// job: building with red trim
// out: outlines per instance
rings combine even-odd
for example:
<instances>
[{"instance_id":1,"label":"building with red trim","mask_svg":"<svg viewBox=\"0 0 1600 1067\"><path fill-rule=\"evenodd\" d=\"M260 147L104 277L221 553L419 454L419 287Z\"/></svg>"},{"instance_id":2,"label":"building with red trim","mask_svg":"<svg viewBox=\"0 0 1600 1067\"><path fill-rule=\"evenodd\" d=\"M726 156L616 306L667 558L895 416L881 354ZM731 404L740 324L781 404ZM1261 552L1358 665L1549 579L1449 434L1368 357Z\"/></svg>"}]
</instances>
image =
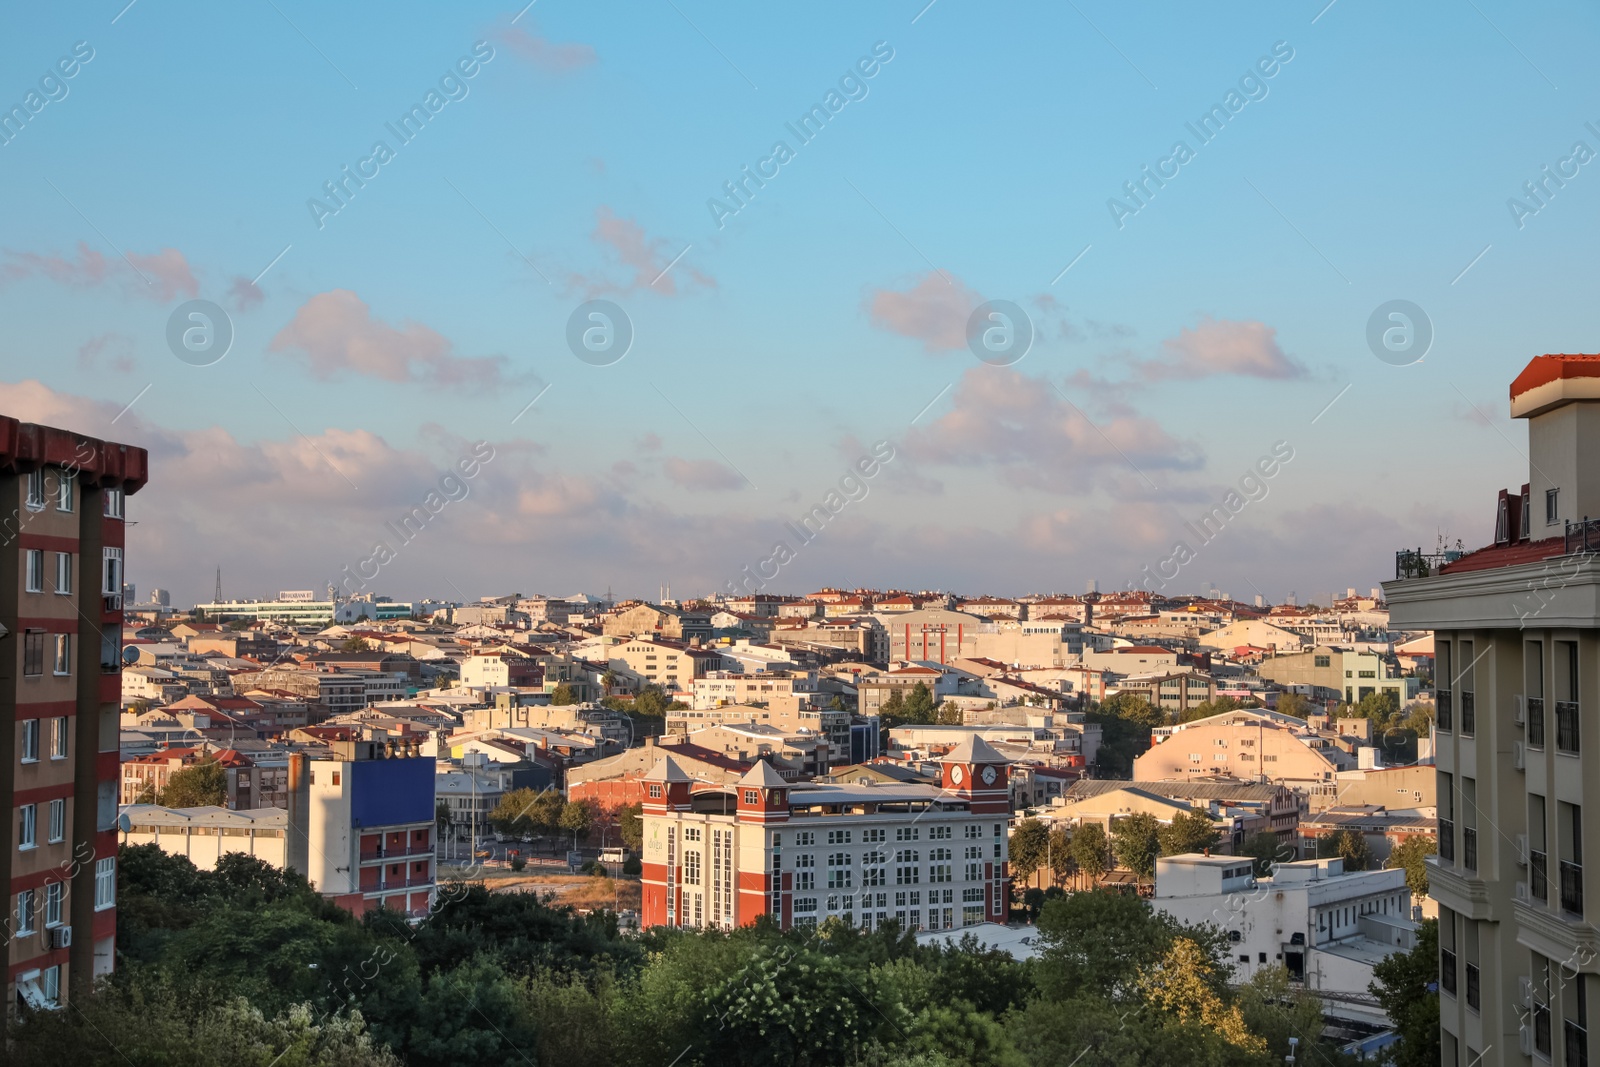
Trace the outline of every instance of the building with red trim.
<instances>
[{"instance_id":1,"label":"building with red trim","mask_svg":"<svg viewBox=\"0 0 1600 1067\"><path fill-rule=\"evenodd\" d=\"M893 920L903 929L948 930L1005 920L1009 902L1008 823L1010 811L1007 760L985 742L974 737L943 757L941 784L860 781L836 784L788 783L763 760L730 787L708 788L691 778L665 753L645 777L642 918L643 925L732 929L768 915L785 930L835 918L867 930Z\"/></svg>"},{"instance_id":2,"label":"building with red trim","mask_svg":"<svg viewBox=\"0 0 1600 1067\"><path fill-rule=\"evenodd\" d=\"M0 416L0 706L11 720L0 735L0 805L10 816L0 823L0 878L8 887L7 997L12 1008L21 1000L41 1007L89 993L94 976L112 971L115 935L116 837L125 497L146 485L148 461L146 450Z\"/></svg>"}]
</instances>

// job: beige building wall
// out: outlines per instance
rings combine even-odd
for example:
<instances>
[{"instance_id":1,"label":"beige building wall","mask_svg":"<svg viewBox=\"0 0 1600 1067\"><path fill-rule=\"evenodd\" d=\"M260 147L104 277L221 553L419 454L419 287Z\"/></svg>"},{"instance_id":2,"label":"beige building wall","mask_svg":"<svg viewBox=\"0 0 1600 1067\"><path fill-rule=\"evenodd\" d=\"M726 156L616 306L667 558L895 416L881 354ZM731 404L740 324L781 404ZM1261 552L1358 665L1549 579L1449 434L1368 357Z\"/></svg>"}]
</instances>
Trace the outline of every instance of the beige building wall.
<instances>
[{"instance_id":1,"label":"beige building wall","mask_svg":"<svg viewBox=\"0 0 1600 1067\"><path fill-rule=\"evenodd\" d=\"M1249 780L1263 779L1300 788L1332 783L1339 765L1290 730L1263 724L1239 725L1218 723L1190 726L1173 734L1134 760L1133 780L1176 780L1222 775Z\"/></svg>"}]
</instances>

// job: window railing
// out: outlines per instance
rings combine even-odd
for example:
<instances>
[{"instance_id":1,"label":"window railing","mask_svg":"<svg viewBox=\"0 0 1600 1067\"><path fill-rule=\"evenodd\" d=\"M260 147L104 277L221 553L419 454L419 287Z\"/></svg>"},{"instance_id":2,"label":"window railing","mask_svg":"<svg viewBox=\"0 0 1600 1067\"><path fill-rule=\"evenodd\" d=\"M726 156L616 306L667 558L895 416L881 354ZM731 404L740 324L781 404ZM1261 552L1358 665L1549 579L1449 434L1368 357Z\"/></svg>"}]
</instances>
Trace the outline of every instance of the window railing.
<instances>
[{"instance_id":1,"label":"window railing","mask_svg":"<svg viewBox=\"0 0 1600 1067\"><path fill-rule=\"evenodd\" d=\"M1573 1022L1564 1022L1565 1050L1565 1062L1568 1067L1587 1067L1587 1033L1585 1028Z\"/></svg>"},{"instance_id":2,"label":"window railing","mask_svg":"<svg viewBox=\"0 0 1600 1067\"><path fill-rule=\"evenodd\" d=\"M1600 519L1592 519L1585 517L1580 523L1567 519L1564 530L1564 545L1566 554L1600 551Z\"/></svg>"},{"instance_id":3,"label":"window railing","mask_svg":"<svg viewBox=\"0 0 1600 1067\"><path fill-rule=\"evenodd\" d=\"M1534 1043L1536 1051L1548 1057L1552 1050L1551 1013L1548 1004L1535 1004L1533 1009L1534 1037Z\"/></svg>"},{"instance_id":4,"label":"window railing","mask_svg":"<svg viewBox=\"0 0 1600 1067\"><path fill-rule=\"evenodd\" d=\"M1468 827L1463 827L1462 831L1463 855L1463 865L1466 869L1474 871L1478 870L1478 840L1476 828Z\"/></svg>"},{"instance_id":5,"label":"window railing","mask_svg":"<svg viewBox=\"0 0 1600 1067\"><path fill-rule=\"evenodd\" d=\"M1579 705L1577 701L1556 701L1555 707L1557 730L1557 751L1576 754L1579 750L1580 741L1579 724Z\"/></svg>"},{"instance_id":6,"label":"window railing","mask_svg":"<svg viewBox=\"0 0 1600 1067\"><path fill-rule=\"evenodd\" d=\"M1443 991L1453 996L1457 994L1457 965L1455 952L1447 949L1442 949L1441 956L1440 985Z\"/></svg>"},{"instance_id":7,"label":"window railing","mask_svg":"<svg viewBox=\"0 0 1600 1067\"><path fill-rule=\"evenodd\" d=\"M1453 820L1441 818L1439 822L1439 838L1438 847L1440 859L1453 864L1455 859L1455 826Z\"/></svg>"},{"instance_id":8,"label":"window railing","mask_svg":"<svg viewBox=\"0 0 1600 1067\"><path fill-rule=\"evenodd\" d=\"M1545 709L1543 697L1528 697L1526 701L1527 723L1527 737L1529 745L1535 747L1545 747Z\"/></svg>"},{"instance_id":9,"label":"window railing","mask_svg":"<svg viewBox=\"0 0 1600 1067\"><path fill-rule=\"evenodd\" d=\"M1564 860L1560 864L1560 902L1562 910L1581 916L1584 910L1582 871L1582 865Z\"/></svg>"},{"instance_id":10,"label":"window railing","mask_svg":"<svg viewBox=\"0 0 1600 1067\"><path fill-rule=\"evenodd\" d=\"M1548 872L1547 868L1548 858L1545 852L1530 849L1529 857L1530 867L1530 892L1533 899L1544 901L1548 901Z\"/></svg>"},{"instance_id":11,"label":"window railing","mask_svg":"<svg viewBox=\"0 0 1600 1067\"><path fill-rule=\"evenodd\" d=\"M1437 728L1441 731L1449 731L1453 730L1451 693L1447 690L1436 690L1436 718Z\"/></svg>"},{"instance_id":12,"label":"window railing","mask_svg":"<svg viewBox=\"0 0 1600 1067\"><path fill-rule=\"evenodd\" d=\"M1460 733L1468 735L1475 734L1475 693L1467 691L1459 693L1460 715Z\"/></svg>"},{"instance_id":13,"label":"window railing","mask_svg":"<svg viewBox=\"0 0 1600 1067\"><path fill-rule=\"evenodd\" d=\"M1468 1007L1475 1011L1480 1009L1481 1004L1480 971L1478 965L1468 963L1465 968L1466 1000Z\"/></svg>"}]
</instances>

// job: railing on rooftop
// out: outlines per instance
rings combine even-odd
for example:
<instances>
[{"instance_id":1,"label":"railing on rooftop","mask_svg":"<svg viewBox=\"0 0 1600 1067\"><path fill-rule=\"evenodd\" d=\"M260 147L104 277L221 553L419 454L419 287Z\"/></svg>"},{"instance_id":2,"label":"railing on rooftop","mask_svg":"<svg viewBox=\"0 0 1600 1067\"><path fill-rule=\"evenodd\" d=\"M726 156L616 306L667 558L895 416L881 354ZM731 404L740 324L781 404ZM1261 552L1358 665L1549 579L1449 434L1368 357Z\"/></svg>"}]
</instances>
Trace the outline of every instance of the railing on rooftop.
<instances>
[{"instance_id":1,"label":"railing on rooftop","mask_svg":"<svg viewBox=\"0 0 1600 1067\"><path fill-rule=\"evenodd\" d=\"M1424 553L1420 547L1416 549L1404 549L1396 552L1396 579L1405 579L1424 578L1438 573L1443 566L1460 558L1464 553L1458 550L1452 550L1435 553Z\"/></svg>"},{"instance_id":2,"label":"railing on rooftop","mask_svg":"<svg viewBox=\"0 0 1600 1067\"><path fill-rule=\"evenodd\" d=\"M1591 519L1587 517L1577 523L1570 520L1565 523L1564 538L1564 547L1567 554L1583 552L1600 552L1600 519Z\"/></svg>"}]
</instances>

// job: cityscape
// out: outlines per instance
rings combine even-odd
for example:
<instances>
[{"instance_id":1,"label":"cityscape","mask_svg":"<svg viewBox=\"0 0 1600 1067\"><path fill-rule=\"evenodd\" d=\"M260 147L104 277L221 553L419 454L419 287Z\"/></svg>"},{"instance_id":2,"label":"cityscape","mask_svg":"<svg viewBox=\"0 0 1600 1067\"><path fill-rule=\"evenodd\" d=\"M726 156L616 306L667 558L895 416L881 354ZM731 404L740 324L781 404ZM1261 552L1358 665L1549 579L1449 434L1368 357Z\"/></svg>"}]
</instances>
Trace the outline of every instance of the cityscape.
<instances>
[{"instance_id":1,"label":"cityscape","mask_svg":"<svg viewBox=\"0 0 1600 1067\"><path fill-rule=\"evenodd\" d=\"M1583 167L1600 152L1594 10L1573 4L1384 10L1351 0L1227 9L941 2L748 9L715 0L622 4L623 19L571 4L202 8L120 1L19 14L0 48L0 184L13 206L0 261L0 711L6 1006L0 1064L94 1067L629 1067L1587 1066L1588 986L1600 987L1600 889L1586 897L1585 854L1600 855L1600 720L1600 354L1594 354Z\"/></svg>"}]
</instances>

